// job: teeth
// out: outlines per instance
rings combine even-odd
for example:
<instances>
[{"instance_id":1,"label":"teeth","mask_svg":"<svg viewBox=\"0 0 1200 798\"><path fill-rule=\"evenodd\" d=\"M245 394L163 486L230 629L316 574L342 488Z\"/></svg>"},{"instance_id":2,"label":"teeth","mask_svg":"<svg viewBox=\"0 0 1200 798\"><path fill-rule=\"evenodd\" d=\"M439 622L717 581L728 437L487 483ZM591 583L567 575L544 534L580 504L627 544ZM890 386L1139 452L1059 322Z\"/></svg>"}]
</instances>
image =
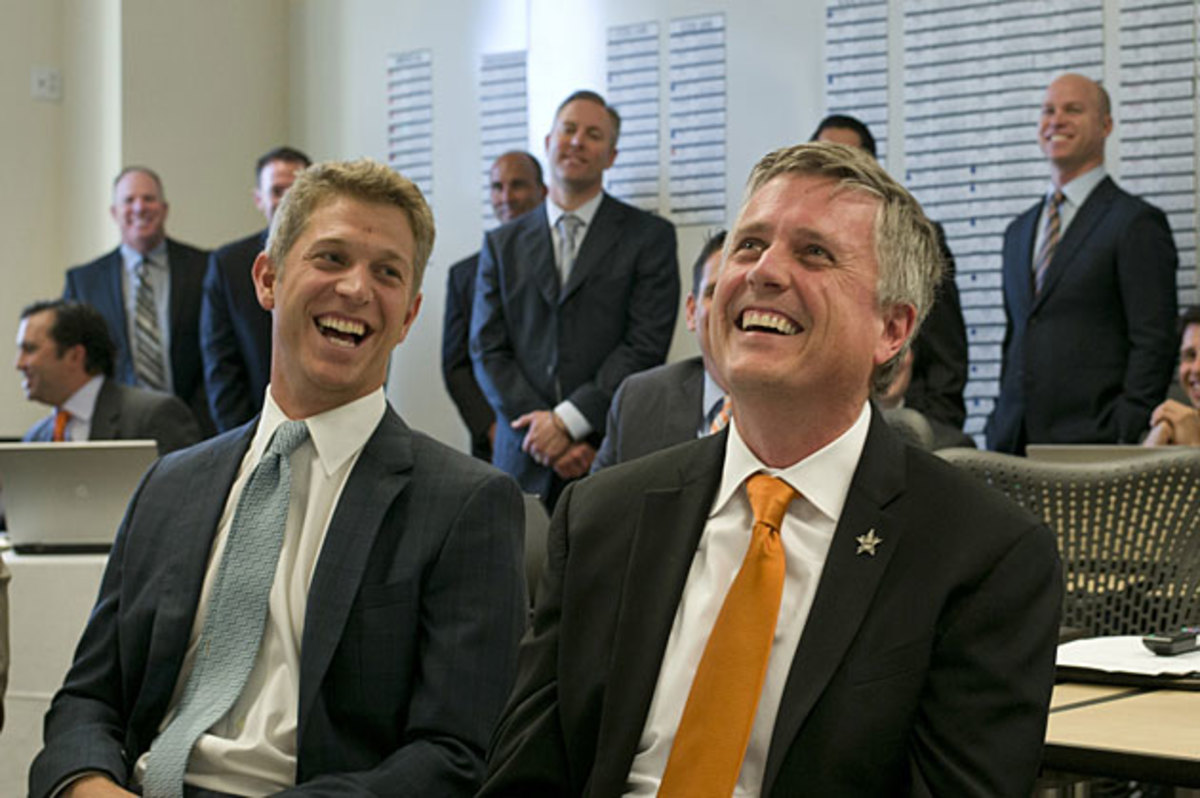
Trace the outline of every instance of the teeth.
<instances>
[{"instance_id":1,"label":"teeth","mask_svg":"<svg viewBox=\"0 0 1200 798\"><path fill-rule=\"evenodd\" d=\"M766 328L787 335L792 335L798 332L798 327L783 315L754 310L748 310L743 314L742 327L743 331L753 328Z\"/></svg>"},{"instance_id":2,"label":"teeth","mask_svg":"<svg viewBox=\"0 0 1200 798\"><path fill-rule=\"evenodd\" d=\"M322 317L316 321L322 327L330 329L340 333L351 335L361 336L365 335L366 328L364 323L333 317Z\"/></svg>"}]
</instances>

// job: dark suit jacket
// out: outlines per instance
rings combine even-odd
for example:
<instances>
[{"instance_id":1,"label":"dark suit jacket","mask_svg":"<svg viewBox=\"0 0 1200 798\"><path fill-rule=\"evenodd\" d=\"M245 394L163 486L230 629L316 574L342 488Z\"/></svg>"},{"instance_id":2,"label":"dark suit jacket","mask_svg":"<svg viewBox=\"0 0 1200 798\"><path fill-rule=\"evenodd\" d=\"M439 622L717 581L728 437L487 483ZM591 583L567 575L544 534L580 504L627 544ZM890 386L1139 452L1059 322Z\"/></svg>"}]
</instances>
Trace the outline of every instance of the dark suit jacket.
<instances>
[{"instance_id":1,"label":"dark suit jacket","mask_svg":"<svg viewBox=\"0 0 1200 798\"><path fill-rule=\"evenodd\" d=\"M1054 539L1042 523L966 474L924 452L906 446L875 416L784 689L766 764L763 796L1028 796L1038 769L1052 679L1063 583ZM633 760L688 572L720 479L727 434L722 432L617 466L568 487L556 508L532 631L524 639L516 687L493 740L483 796L620 795ZM857 553L856 538L872 529L882 541L875 556Z\"/></svg>"},{"instance_id":2,"label":"dark suit jacket","mask_svg":"<svg viewBox=\"0 0 1200 798\"><path fill-rule=\"evenodd\" d=\"M939 246L945 261L946 270L937 290L934 301L912 344L914 354L911 380L904 397L906 406L918 411L932 420L961 430L966 417L964 390L968 376L968 347L959 291L957 286L955 261L947 243L942 225L935 223Z\"/></svg>"},{"instance_id":3,"label":"dark suit jacket","mask_svg":"<svg viewBox=\"0 0 1200 798\"><path fill-rule=\"evenodd\" d=\"M590 441L597 447L604 433L605 417L613 394L624 377L665 361L680 301L675 232L671 223L605 195L585 236L565 286L560 287L545 204L484 236L471 323L471 352L477 379L498 419L493 462L515 477L526 492L549 496L553 485L553 470L537 464L520 449L526 430L512 431L508 423L529 411L550 409L567 399L587 418L594 431Z\"/></svg>"},{"instance_id":4,"label":"dark suit jacket","mask_svg":"<svg viewBox=\"0 0 1200 798\"><path fill-rule=\"evenodd\" d=\"M169 358L174 391L191 409L204 435L210 435L214 430L205 395L199 344L200 293L209 253L167 238L170 281L169 316L170 324L170 347ZM85 302L94 307L105 317L117 348L115 380L133 386L136 381L129 343L122 280L123 264L119 248L93 261L67 270L63 299Z\"/></svg>"},{"instance_id":5,"label":"dark suit jacket","mask_svg":"<svg viewBox=\"0 0 1200 798\"><path fill-rule=\"evenodd\" d=\"M442 343L442 373L446 387L470 433L472 454L489 462L492 458L492 448L487 433L496 416L476 380L472 367L469 349L470 322L478 267L479 254L477 253L453 265L449 271L446 294Z\"/></svg>"},{"instance_id":6,"label":"dark suit jacket","mask_svg":"<svg viewBox=\"0 0 1200 798\"><path fill-rule=\"evenodd\" d=\"M96 399L88 440L118 440L151 439L156 441L160 455L189 446L201 440L200 431L190 410L175 396L121 384L106 378L102 384ZM24 436L23 441L50 442L53 438L54 416L50 415L33 425Z\"/></svg>"},{"instance_id":7,"label":"dark suit jacket","mask_svg":"<svg viewBox=\"0 0 1200 798\"><path fill-rule=\"evenodd\" d=\"M614 396L607 419L605 437L592 465L593 472L614 464L627 461L695 438L703 417L704 368L702 358L694 358L657 367L632 375L622 382Z\"/></svg>"},{"instance_id":8,"label":"dark suit jacket","mask_svg":"<svg viewBox=\"0 0 1200 798\"><path fill-rule=\"evenodd\" d=\"M522 499L513 482L488 466L413 432L390 409L362 451L331 519L311 583L301 651L296 783L288 795L471 795L482 774L484 748L510 684L526 609L521 559ZM165 713L183 659L214 535L227 495L253 433L252 424L156 462L142 482L118 534L96 604L70 670L45 719L45 746L30 771L30 795L41 798L61 779L79 770L100 770L124 784L135 761L148 748Z\"/></svg>"},{"instance_id":9,"label":"dark suit jacket","mask_svg":"<svg viewBox=\"0 0 1200 798\"><path fill-rule=\"evenodd\" d=\"M258 301L252 278L252 266L257 255L265 249L267 229L214 250L210 257L204 278L199 333L208 405L218 431L226 431L242 424L257 415L262 405L270 374L272 330L270 313L262 308Z\"/></svg>"},{"instance_id":10,"label":"dark suit jacket","mask_svg":"<svg viewBox=\"0 0 1200 798\"><path fill-rule=\"evenodd\" d=\"M1147 426L1151 412L1164 398L1176 357L1176 250L1167 221L1161 210L1123 191L1108 177L1091 192L1065 232L1046 272L1041 292L1034 298L1031 266L1040 202L1021 215L1005 231L1003 254L1006 329L1000 391L986 430L989 449L1022 454L1025 443L1135 443Z\"/></svg>"}]
</instances>

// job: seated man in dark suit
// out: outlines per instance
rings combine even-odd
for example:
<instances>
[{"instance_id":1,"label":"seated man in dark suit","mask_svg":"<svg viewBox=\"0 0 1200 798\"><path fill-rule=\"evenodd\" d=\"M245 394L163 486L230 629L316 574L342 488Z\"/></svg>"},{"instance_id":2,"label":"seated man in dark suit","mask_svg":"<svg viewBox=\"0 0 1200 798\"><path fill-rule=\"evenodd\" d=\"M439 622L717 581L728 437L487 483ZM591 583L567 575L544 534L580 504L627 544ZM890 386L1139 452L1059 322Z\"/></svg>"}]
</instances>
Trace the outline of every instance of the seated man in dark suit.
<instances>
[{"instance_id":1,"label":"seated man in dark suit","mask_svg":"<svg viewBox=\"0 0 1200 798\"><path fill-rule=\"evenodd\" d=\"M200 342L208 404L217 430L223 432L249 421L259 410L269 378L271 347L271 316L258 303L251 274L254 260L266 247L268 228L220 247L210 255L204 280L200 316ZM256 163L254 202L269 224L285 193L294 181L297 172L312 163L306 154L290 147L276 147L261 156Z\"/></svg>"},{"instance_id":2,"label":"seated man in dark suit","mask_svg":"<svg viewBox=\"0 0 1200 798\"><path fill-rule=\"evenodd\" d=\"M121 233L119 248L89 263L67 270L63 299L85 302L98 310L106 320L117 349L114 378L119 383L174 393L188 404L205 436L214 431L205 394L198 338L200 294L208 253L167 237L164 229L169 208L158 174L144 166L125 167L114 182L111 214Z\"/></svg>"},{"instance_id":3,"label":"seated man in dark suit","mask_svg":"<svg viewBox=\"0 0 1200 798\"><path fill-rule=\"evenodd\" d=\"M604 433L605 418L614 392L626 376L665 361L678 309L679 280L674 227L669 222L613 198L603 191L603 174L616 159L620 117L599 94L583 90L570 95L557 109L553 127L544 140L551 179L546 204L484 236L471 321L471 354L477 378L498 419L493 462L514 477L527 493L537 494L551 507L564 484L587 473Z\"/></svg>"},{"instance_id":4,"label":"seated man in dark suit","mask_svg":"<svg viewBox=\"0 0 1200 798\"><path fill-rule=\"evenodd\" d=\"M687 327L695 334L700 355L680 362L667 364L634 374L624 380L614 395L607 419L605 436L591 468L591 472L718 431L729 421L731 411L724 391L713 376L708 336L708 318L712 295L726 237L723 229L705 241L693 267L692 289L685 301Z\"/></svg>"},{"instance_id":5,"label":"seated man in dark suit","mask_svg":"<svg viewBox=\"0 0 1200 798\"><path fill-rule=\"evenodd\" d=\"M139 793L144 796L397 795L471 796L482 778L484 750L512 678L526 611L521 552L522 498L512 479L411 429L387 406L383 388L391 352L405 338L421 305L420 284L434 239L433 215L415 185L382 164L363 161L315 165L301 174L275 215L266 249L253 265L257 296L273 320L271 380L258 421L156 462L143 480L115 542L99 595L66 680L46 715L45 746L30 771L30 796L42 798L65 786L62 798Z\"/></svg>"},{"instance_id":6,"label":"seated man in dark suit","mask_svg":"<svg viewBox=\"0 0 1200 798\"><path fill-rule=\"evenodd\" d=\"M517 683L493 741L483 795L838 796L1028 796L1039 768L1054 666L1063 584L1054 538L1044 524L968 474L929 454L902 444L867 401L872 385L886 385L932 297L942 270L935 231L915 200L866 154L843 145L806 144L769 154L755 166L720 269L708 324L713 362L733 400L734 418L725 431L601 471L566 488L555 511L531 632L523 640Z\"/></svg>"},{"instance_id":7,"label":"seated man in dark suit","mask_svg":"<svg viewBox=\"0 0 1200 798\"><path fill-rule=\"evenodd\" d=\"M470 322L479 257L477 252L451 266L447 281L442 344L442 374L447 389L469 431L473 456L490 462L492 458L492 444L495 434L495 415L474 376L469 349ZM530 153L510 150L497 158L490 169L490 199L494 215L503 225L537 207L544 201L547 190L544 184L541 166Z\"/></svg>"},{"instance_id":8,"label":"seated man in dark suit","mask_svg":"<svg viewBox=\"0 0 1200 798\"><path fill-rule=\"evenodd\" d=\"M1150 431L1142 444L1146 446L1181 445L1200 446L1200 307L1190 306L1181 313L1178 324L1180 332L1178 379L1180 387L1189 403L1168 398L1152 412Z\"/></svg>"},{"instance_id":9,"label":"seated man in dark suit","mask_svg":"<svg viewBox=\"0 0 1200 798\"><path fill-rule=\"evenodd\" d=\"M928 314L911 346L913 353L910 378L903 397L905 406L921 413L931 421L944 425L944 436L949 437L956 429L961 432L966 416L964 391L968 375L968 346L958 287L956 281L956 265L941 225L935 222L939 246L946 268ZM834 114L822 120L810 140L838 143L860 148L877 158L875 138L865 124L853 116Z\"/></svg>"},{"instance_id":10,"label":"seated man in dark suit","mask_svg":"<svg viewBox=\"0 0 1200 798\"><path fill-rule=\"evenodd\" d=\"M31 427L24 436L24 441L64 441L152 439L157 442L160 455L188 446L202 439L191 410L179 399L169 394L123 385L112 379L116 352L103 317L87 304L57 300L33 303L23 310L18 330L16 367L21 373L25 398L52 406L54 412Z\"/></svg>"}]
</instances>

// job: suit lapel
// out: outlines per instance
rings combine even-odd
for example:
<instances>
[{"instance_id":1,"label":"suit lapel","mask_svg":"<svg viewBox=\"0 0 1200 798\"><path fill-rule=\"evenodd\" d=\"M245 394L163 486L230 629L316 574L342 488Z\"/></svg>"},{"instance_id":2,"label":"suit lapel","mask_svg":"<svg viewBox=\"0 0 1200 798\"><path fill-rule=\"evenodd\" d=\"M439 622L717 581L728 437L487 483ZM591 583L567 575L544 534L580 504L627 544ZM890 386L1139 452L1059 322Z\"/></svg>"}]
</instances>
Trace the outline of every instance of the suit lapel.
<instances>
[{"instance_id":1,"label":"suit lapel","mask_svg":"<svg viewBox=\"0 0 1200 798\"><path fill-rule=\"evenodd\" d=\"M885 425L878 411L874 409L867 440L831 544L814 601L795 654L783 693L772 737L763 782L763 796L768 794L785 756L809 712L825 689L868 612L879 583L895 550L902 544L903 526L885 509L903 491L905 454L903 444ZM882 541L874 556L859 553L856 538L873 530Z\"/></svg>"},{"instance_id":2,"label":"suit lapel","mask_svg":"<svg viewBox=\"0 0 1200 798\"><path fill-rule=\"evenodd\" d=\"M312 704L345 628L350 609L357 595L368 558L385 515L408 482L413 465L412 436L408 428L389 407L379 425L368 441L347 481L329 524L309 590L301 651L301 678L298 715L298 740L302 740Z\"/></svg>"},{"instance_id":3,"label":"suit lapel","mask_svg":"<svg viewBox=\"0 0 1200 798\"><path fill-rule=\"evenodd\" d=\"M1035 309L1045 302L1047 296L1052 293L1064 274L1086 249L1086 243L1091 237L1093 229L1107 213L1117 191L1115 183L1107 176L1094 189L1076 213L1055 251L1044 277L1042 289L1034 300L1033 305Z\"/></svg>"},{"instance_id":4,"label":"suit lapel","mask_svg":"<svg viewBox=\"0 0 1200 798\"><path fill-rule=\"evenodd\" d=\"M524 221L517 233L514 248L516 252L525 253L528 260L531 278L549 306L554 307L558 302L560 280L552 246L552 240L544 202L521 219Z\"/></svg>"},{"instance_id":5,"label":"suit lapel","mask_svg":"<svg viewBox=\"0 0 1200 798\"><path fill-rule=\"evenodd\" d=\"M116 439L120 421L120 404L118 400L117 391L111 378L105 378L97 395L90 427L89 440L109 440Z\"/></svg>"},{"instance_id":6,"label":"suit lapel","mask_svg":"<svg viewBox=\"0 0 1200 798\"><path fill-rule=\"evenodd\" d=\"M642 506L623 585L612 659L614 666L603 701L592 780L588 792L592 795L621 795L654 692L663 655L687 576L720 480L727 433L723 433L697 442L695 456L688 458L678 473L643 492Z\"/></svg>"},{"instance_id":7,"label":"suit lapel","mask_svg":"<svg viewBox=\"0 0 1200 798\"><path fill-rule=\"evenodd\" d=\"M108 259L103 271L102 288L104 295L96 301L96 306L103 311L105 304L111 309L111 314L106 314L116 323L111 329L114 335L118 350L117 379L132 384L136 381L133 370L133 355L128 333L128 322L125 306L123 283L124 261L119 248L109 254Z\"/></svg>"},{"instance_id":8,"label":"suit lapel","mask_svg":"<svg viewBox=\"0 0 1200 798\"><path fill-rule=\"evenodd\" d=\"M600 205L585 236L560 297L560 303L565 301L597 270L602 268L609 250L614 247L619 239L624 216L623 209L615 200L604 194Z\"/></svg>"}]
</instances>

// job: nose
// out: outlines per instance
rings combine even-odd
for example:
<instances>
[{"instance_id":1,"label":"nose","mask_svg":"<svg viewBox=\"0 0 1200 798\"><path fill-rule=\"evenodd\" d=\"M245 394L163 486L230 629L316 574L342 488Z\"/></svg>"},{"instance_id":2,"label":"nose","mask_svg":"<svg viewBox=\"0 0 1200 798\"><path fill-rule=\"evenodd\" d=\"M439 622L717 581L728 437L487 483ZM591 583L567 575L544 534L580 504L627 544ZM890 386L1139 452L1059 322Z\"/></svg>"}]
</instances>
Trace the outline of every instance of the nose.
<instances>
[{"instance_id":1,"label":"nose","mask_svg":"<svg viewBox=\"0 0 1200 798\"><path fill-rule=\"evenodd\" d=\"M757 290L776 289L782 288L786 281L786 256L778 244L773 244L761 252L755 262L751 265L746 274L746 280L749 285Z\"/></svg>"},{"instance_id":2,"label":"nose","mask_svg":"<svg viewBox=\"0 0 1200 798\"><path fill-rule=\"evenodd\" d=\"M342 271L339 276L335 288L339 295L358 303L365 303L368 297L367 284L367 266L361 263L357 263Z\"/></svg>"}]
</instances>

